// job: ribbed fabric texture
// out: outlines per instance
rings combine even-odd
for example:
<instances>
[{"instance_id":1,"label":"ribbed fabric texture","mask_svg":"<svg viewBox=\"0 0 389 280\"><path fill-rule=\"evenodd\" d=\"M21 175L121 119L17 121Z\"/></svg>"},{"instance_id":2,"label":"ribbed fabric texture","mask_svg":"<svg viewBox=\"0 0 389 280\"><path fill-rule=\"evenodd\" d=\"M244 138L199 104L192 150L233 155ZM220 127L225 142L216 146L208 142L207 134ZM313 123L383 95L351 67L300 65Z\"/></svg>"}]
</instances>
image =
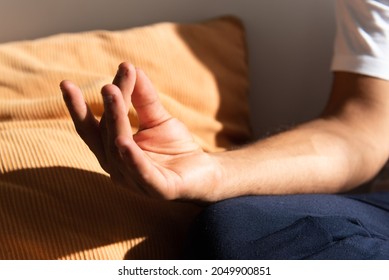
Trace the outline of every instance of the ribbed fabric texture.
<instances>
[{"instance_id":1,"label":"ribbed fabric texture","mask_svg":"<svg viewBox=\"0 0 389 280\"><path fill-rule=\"evenodd\" d=\"M200 208L190 204L157 201L135 196L127 190L114 186L107 175L100 167L95 157L77 135L63 102L58 83L64 79L69 79L80 85L90 106L97 117L101 116L103 109L99 88L111 81L120 62L129 61L145 70L154 83L164 104L171 113L186 123L194 136L206 150L216 151L247 141L250 136L247 99L247 60L243 28L238 20L231 18L222 18L202 23L185 25L166 23L115 32L99 31L75 34L64 34L38 40L4 44L0 46L0 259L179 259L186 233L193 218ZM135 131L137 122L135 113L132 109L129 115Z\"/></svg>"}]
</instances>

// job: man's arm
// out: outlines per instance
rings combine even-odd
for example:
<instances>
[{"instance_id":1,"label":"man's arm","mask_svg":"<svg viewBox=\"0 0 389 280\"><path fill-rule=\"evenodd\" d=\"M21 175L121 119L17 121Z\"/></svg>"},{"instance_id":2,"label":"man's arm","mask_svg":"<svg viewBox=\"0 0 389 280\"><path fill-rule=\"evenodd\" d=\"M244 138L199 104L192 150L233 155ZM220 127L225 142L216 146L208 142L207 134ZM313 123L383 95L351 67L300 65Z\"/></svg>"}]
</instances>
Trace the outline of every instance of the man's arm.
<instances>
[{"instance_id":1,"label":"man's arm","mask_svg":"<svg viewBox=\"0 0 389 280\"><path fill-rule=\"evenodd\" d=\"M331 97L323 114L317 119L297 127L289 131L256 143L242 150L229 152L233 162L229 157L219 156L228 179L223 180L239 186L242 191L250 194L267 193L279 194L288 193L335 192L348 190L372 178L379 170L388 158L388 136L389 67L389 2L385 0L336 0L337 30L332 68L335 73ZM247 169L245 174L239 168ZM236 167L237 171L231 172Z\"/></svg>"},{"instance_id":2,"label":"man's arm","mask_svg":"<svg viewBox=\"0 0 389 280\"><path fill-rule=\"evenodd\" d=\"M389 82L371 77L356 74L336 72L331 97L325 110L321 117L296 127L290 130L253 144L241 149L215 155L223 168L223 178L215 191L215 198L222 198L250 194L333 193L347 191L371 179L380 169L389 157Z\"/></svg>"},{"instance_id":3,"label":"man's arm","mask_svg":"<svg viewBox=\"0 0 389 280\"><path fill-rule=\"evenodd\" d=\"M347 191L371 179L381 168L388 159L389 153L389 7L387 0L337 0L337 17L338 27L333 64L334 79L331 97L322 115L318 118L287 131L236 150L214 154L207 154L194 142L186 128L179 120L175 119L163 108L151 83L143 72L128 64L121 65L112 85L105 86L102 91L105 113L100 123L90 113L79 89L69 82L63 82L61 86L66 102L78 132L96 155L103 167L116 183L148 195L168 199L183 199L213 201L244 195L311 193L331 193ZM131 102L134 106L139 116L140 130L133 136L127 113Z\"/></svg>"},{"instance_id":4,"label":"man's arm","mask_svg":"<svg viewBox=\"0 0 389 280\"><path fill-rule=\"evenodd\" d=\"M204 153L193 140L184 125L169 115L160 102L156 93L150 82L142 71L136 70L130 65L125 63L120 66L113 85L105 86L102 91L106 113L99 124L90 113L79 89L69 82L63 82L61 86L68 107L78 132L94 153L115 182L136 192L167 199L185 199L212 202L228 198L245 195L309 193L332 193L349 190L370 179L378 172L388 158L389 152L389 82L361 75L340 72L335 74L334 84L331 97L327 107L321 117L269 138L236 150L212 154ZM141 126L137 134L131 136L131 127L126 113L131 101L136 108Z\"/></svg>"}]
</instances>

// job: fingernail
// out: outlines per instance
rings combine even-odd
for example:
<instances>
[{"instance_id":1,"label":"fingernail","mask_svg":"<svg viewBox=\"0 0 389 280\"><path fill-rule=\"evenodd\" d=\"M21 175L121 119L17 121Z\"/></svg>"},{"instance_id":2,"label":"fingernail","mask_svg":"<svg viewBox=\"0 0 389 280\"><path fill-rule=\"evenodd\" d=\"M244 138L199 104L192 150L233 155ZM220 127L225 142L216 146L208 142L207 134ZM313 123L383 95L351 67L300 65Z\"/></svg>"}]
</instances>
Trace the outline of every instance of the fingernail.
<instances>
[{"instance_id":1,"label":"fingernail","mask_svg":"<svg viewBox=\"0 0 389 280\"><path fill-rule=\"evenodd\" d=\"M120 67L119 67L116 74L117 76L121 77L125 76L125 72L124 69L123 69Z\"/></svg>"},{"instance_id":2,"label":"fingernail","mask_svg":"<svg viewBox=\"0 0 389 280\"><path fill-rule=\"evenodd\" d=\"M121 77L122 76L122 72L120 68L121 67L119 67L116 73L116 74L117 77Z\"/></svg>"},{"instance_id":3,"label":"fingernail","mask_svg":"<svg viewBox=\"0 0 389 280\"><path fill-rule=\"evenodd\" d=\"M65 83L65 81L61 81L59 85L61 91L64 92L66 91L64 83Z\"/></svg>"},{"instance_id":4,"label":"fingernail","mask_svg":"<svg viewBox=\"0 0 389 280\"><path fill-rule=\"evenodd\" d=\"M129 71L129 67L125 66L127 65L123 63L121 64L120 64L118 68L117 75L121 76L125 76L128 75Z\"/></svg>"}]
</instances>

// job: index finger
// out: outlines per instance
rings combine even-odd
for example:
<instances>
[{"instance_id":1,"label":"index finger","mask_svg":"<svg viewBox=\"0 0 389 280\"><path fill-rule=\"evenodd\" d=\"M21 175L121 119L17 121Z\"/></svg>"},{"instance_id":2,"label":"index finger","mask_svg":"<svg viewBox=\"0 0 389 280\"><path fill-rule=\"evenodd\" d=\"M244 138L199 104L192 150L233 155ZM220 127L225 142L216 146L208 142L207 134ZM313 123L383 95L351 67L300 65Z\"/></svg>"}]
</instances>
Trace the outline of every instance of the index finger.
<instances>
[{"instance_id":1,"label":"index finger","mask_svg":"<svg viewBox=\"0 0 389 280\"><path fill-rule=\"evenodd\" d=\"M120 136L128 139L132 139L132 129L130 121L128 115L126 105L121 91L116 85L107 85L102 88L102 93L104 105L104 110L105 124L107 132L108 144L110 147L110 149L115 149L116 138Z\"/></svg>"}]
</instances>

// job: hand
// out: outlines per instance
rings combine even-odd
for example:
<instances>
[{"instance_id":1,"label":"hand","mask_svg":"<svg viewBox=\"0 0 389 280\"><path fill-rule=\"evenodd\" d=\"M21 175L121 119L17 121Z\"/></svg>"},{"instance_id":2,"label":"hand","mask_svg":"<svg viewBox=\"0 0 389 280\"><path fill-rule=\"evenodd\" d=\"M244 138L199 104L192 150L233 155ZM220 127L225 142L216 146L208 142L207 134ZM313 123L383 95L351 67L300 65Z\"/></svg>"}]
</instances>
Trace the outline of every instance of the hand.
<instances>
[{"instance_id":1,"label":"hand","mask_svg":"<svg viewBox=\"0 0 389 280\"><path fill-rule=\"evenodd\" d=\"M75 85L69 81L62 81L60 86L67 106L77 131L80 136L96 156L104 170L110 174L114 183L131 189L136 192L159 198L170 199L212 200L213 193L221 174L221 168L211 155L204 152L194 140L185 125L171 116L161 104L156 91L147 76L140 70L128 63L122 63L119 68L112 84L104 86L101 91L104 104L104 114L99 122L93 115L83 97L81 90ZM137 112L139 121L139 131L133 135L128 116L128 112L131 102Z\"/></svg>"}]
</instances>

